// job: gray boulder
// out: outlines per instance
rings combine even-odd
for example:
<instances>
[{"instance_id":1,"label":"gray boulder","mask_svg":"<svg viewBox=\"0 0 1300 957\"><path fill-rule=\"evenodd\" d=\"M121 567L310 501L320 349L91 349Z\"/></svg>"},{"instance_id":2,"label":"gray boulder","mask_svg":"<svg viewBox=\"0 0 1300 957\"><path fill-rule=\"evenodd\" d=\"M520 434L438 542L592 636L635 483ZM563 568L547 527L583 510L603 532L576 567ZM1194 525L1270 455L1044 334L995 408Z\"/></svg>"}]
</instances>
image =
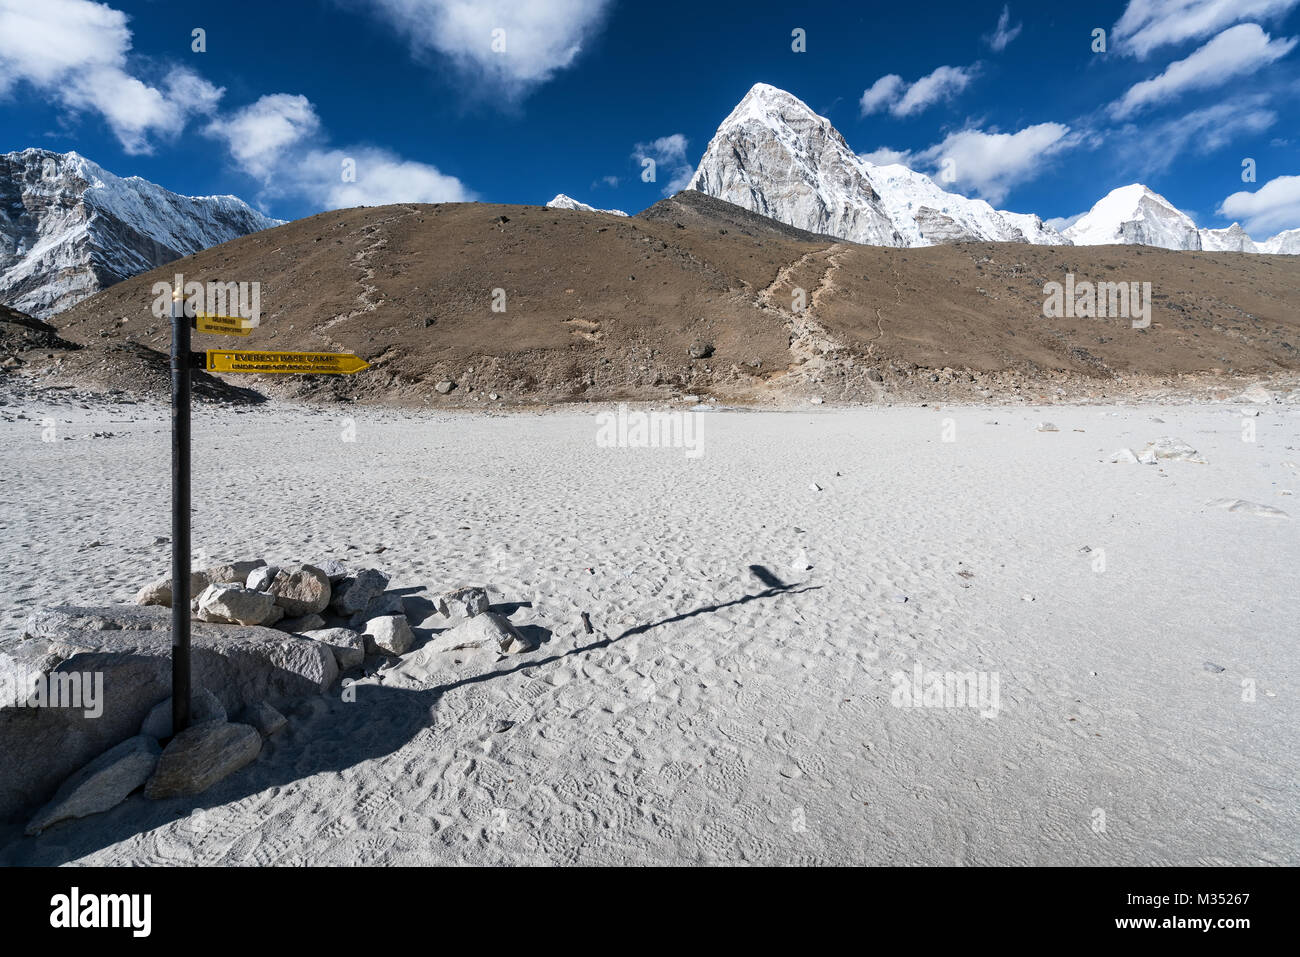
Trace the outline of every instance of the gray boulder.
<instances>
[{"instance_id":1,"label":"gray boulder","mask_svg":"<svg viewBox=\"0 0 1300 957\"><path fill-rule=\"evenodd\" d=\"M387 576L375 569L362 569L352 576L342 579L333 593L332 606L340 615L349 616L365 610L371 601L381 595L387 587L389 580Z\"/></svg>"},{"instance_id":2,"label":"gray boulder","mask_svg":"<svg viewBox=\"0 0 1300 957\"><path fill-rule=\"evenodd\" d=\"M137 734L153 705L171 693L171 611L160 607L123 605L97 608L57 607L28 618L23 637L0 642L0 684L35 674L41 681L64 680L85 673L102 675L101 713L94 718L75 708L29 708L0 703L0 821L12 819L46 802L65 779L111 747ZM320 642L264 627L196 623L192 625L192 673L194 685L212 690L230 715L252 703L264 700L274 705L326 692L339 676L335 654Z\"/></svg>"},{"instance_id":3,"label":"gray boulder","mask_svg":"<svg viewBox=\"0 0 1300 957\"><path fill-rule=\"evenodd\" d=\"M281 730L287 725L287 718L278 710L266 702L258 702L247 707L241 715L242 722L255 728L264 737L269 737Z\"/></svg>"},{"instance_id":4,"label":"gray boulder","mask_svg":"<svg viewBox=\"0 0 1300 957\"><path fill-rule=\"evenodd\" d=\"M463 586L444 593L438 596L434 603L442 615L449 617L471 617L488 611L490 603L485 589L473 586Z\"/></svg>"},{"instance_id":5,"label":"gray boulder","mask_svg":"<svg viewBox=\"0 0 1300 957\"><path fill-rule=\"evenodd\" d=\"M335 559L329 559L316 566L326 574L330 581L331 586L336 585L350 575L347 566L342 562Z\"/></svg>"},{"instance_id":6,"label":"gray boulder","mask_svg":"<svg viewBox=\"0 0 1300 957\"><path fill-rule=\"evenodd\" d=\"M247 577L245 584L247 588L257 591L266 591L275 579L280 570L278 567L264 565L252 570Z\"/></svg>"},{"instance_id":7,"label":"gray boulder","mask_svg":"<svg viewBox=\"0 0 1300 957\"><path fill-rule=\"evenodd\" d=\"M122 742L98 757L66 780L53 797L30 821L26 829L27 835L34 835L63 820L83 817L109 810L124 800L134 791L144 785L156 768L162 750L158 742L151 737L140 735Z\"/></svg>"},{"instance_id":8,"label":"gray boulder","mask_svg":"<svg viewBox=\"0 0 1300 957\"><path fill-rule=\"evenodd\" d=\"M191 726L176 736L162 752L154 772L145 785L144 796L156 800L200 793L256 759L262 747L262 736L254 726L213 721Z\"/></svg>"},{"instance_id":9,"label":"gray boulder","mask_svg":"<svg viewBox=\"0 0 1300 957\"><path fill-rule=\"evenodd\" d=\"M212 720L227 721L227 713L225 708L216 696L206 689L198 688L191 691L191 712L190 723L195 724ZM158 739L170 738L173 732L172 716L173 698L169 696L151 709L140 729L140 734Z\"/></svg>"},{"instance_id":10,"label":"gray boulder","mask_svg":"<svg viewBox=\"0 0 1300 957\"><path fill-rule=\"evenodd\" d=\"M331 599L331 587L328 576L320 569L310 565L302 565L292 569L282 569L278 572L268 590L277 605L283 608L286 616L297 617L319 613L329 606Z\"/></svg>"},{"instance_id":11,"label":"gray boulder","mask_svg":"<svg viewBox=\"0 0 1300 957\"><path fill-rule=\"evenodd\" d=\"M402 615L389 615L373 619L366 624L367 649L371 650L372 646L375 653L397 656L408 652L414 643L414 635L407 619Z\"/></svg>"},{"instance_id":12,"label":"gray boulder","mask_svg":"<svg viewBox=\"0 0 1300 957\"><path fill-rule=\"evenodd\" d=\"M351 616L348 622L348 627L356 629L364 629L366 623L375 618L379 617L405 614L405 608L402 596L392 592L385 592L371 600L363 610Z\"/></svg>"},{"instance_id":13,"label":"gray boulder","mask_svg":"<svg viewBox=\"0 0 1300 957\"><path fill-rule=\"evenodd\" d=\"M287 618L277 622L275 627L281 630L300 634L305 632L324 628L326 624L324 619L319 614L310 614L296 618Z\"/></svg>"},{"instance_id":14,"label":"gray boulder","mask_svg":"<svg viewBox=\"0 0 1300 957\"><path fill-rule=\"evenodd\" d=\"M470 618L453 628L434 637L425 647L435 651L448 651L466 649L488 649L504 654L511 654L533 650L537 645L529 642L502 614L486 612Z\"/></svg>"},{"instance_id":15,"label":"gray boulder","mask_svg":"<svg viewBox=\"0 0 1300 957\"><path fill-rule=\"evenodd\" d=\"M199 597L198 606L200 619L209 622L248 625L258 625L269 624L283 615L283 611L276 615L276 599L267 593L251 590L242 585L213 583L206 588Z\"/></svg>"},{"instance_id":16,"label":"gray boulder","mask_svg":"<svg viewBox=\"0 0 1300 957\"><path fill-rule=\"evenodd\" d=\"M330 647L336 658L340 670L347 670L361 665L364 661L366 650L366 643L363 636L360 632L345 628L325 628L300 633L305 637L318 641Z\"/></svg>"}]
</instances>

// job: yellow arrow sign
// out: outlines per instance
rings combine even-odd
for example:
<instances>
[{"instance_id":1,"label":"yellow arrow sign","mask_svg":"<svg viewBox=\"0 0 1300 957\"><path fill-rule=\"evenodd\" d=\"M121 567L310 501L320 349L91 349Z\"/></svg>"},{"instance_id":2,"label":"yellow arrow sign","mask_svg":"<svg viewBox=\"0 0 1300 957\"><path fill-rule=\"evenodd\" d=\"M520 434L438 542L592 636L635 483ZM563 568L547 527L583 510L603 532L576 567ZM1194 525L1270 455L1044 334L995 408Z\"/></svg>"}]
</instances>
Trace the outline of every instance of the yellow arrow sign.
<instances>
[{"instance_id":1,"label":"yellow arrow sign","mask_svg":"<svg viewBox=\"0 0 1300 957\"><path fill-rule=\"evenodd\" d=\"M237 316L208 315L198 314L195 319L195 328L199 333L244 336L248 336L253 328L258 325L258 321Z\"/></svg>"},{"instance_id":2,"label":"yellow arrow sign","mask_svg":"<svg viewBox=\"0 0 1300 957\"><path fill-rule=\"evenodd\" d=\"M329 352L287 352L238 350L234 351L206 350L204 367L207 371L242 373L281 374L352 374L370 367L367 362L354 354Z\"/></svg>"}]
</instances>

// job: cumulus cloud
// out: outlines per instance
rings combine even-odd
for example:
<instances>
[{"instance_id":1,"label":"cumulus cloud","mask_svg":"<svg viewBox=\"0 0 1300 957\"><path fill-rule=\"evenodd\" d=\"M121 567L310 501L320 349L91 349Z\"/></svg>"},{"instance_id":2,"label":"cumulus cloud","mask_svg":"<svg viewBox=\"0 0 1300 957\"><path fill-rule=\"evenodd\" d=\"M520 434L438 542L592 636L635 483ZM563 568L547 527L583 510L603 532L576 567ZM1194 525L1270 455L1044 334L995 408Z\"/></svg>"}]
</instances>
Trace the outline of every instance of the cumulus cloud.
<instances>
[{"instance_id":1,"label":"cumulus cloud","mask_svg":"<svg viewBox=\"0 0 1300 957\"><path fill-rule=\"evenodd\" d=\"M1079 143L1081 138L1063 124L1050 122L1030 126L1014 133L993 133L972 129L952 133L941 142L914 155L920 164L937 171L951 170L954 182L969 189L992 204L999 204L1016 185L1033 179L1042 173L1051 157Z\"/></svg>"},{"instance_id":2,"label":"cumulus cloud","mask_svg":"<svg viewBox=\"0 0 1300 957\"><path fill-rule=\"evenodd\" d=\"M656 173L656 182L665 182L662 192L664 196L670 196L685 188L693 176L694 167L687 159L686 152L688 145L688 140L683 134L678 133L659 138L647 143L637 143L631 156L644 168L644 160L649 159L654 161Z\"/></svg>"},{"instance_id":3,"label":"cumulus cloud","mask_svg":"<svg viewBox=\"0 0 1300 957\"><path fill-rule=\"evenodd\" d=\"M1172 63L1158 76L1137 83L1109 108L1114 117L1123 118L1153 103L1167 101L1187 91L1217 87L1235 77L1251 73L1288 54L1296 45L1296 38L1273 39L1256 24L1247 22L1225 30L1184 59Z\"/></svg>"},{"instance_id":4,"label":"cumulus cloud","mask_svg":"<svg viewBox=\"0 0 1300 957\"><path fill-rule=\"evenodd\" d=\"M1023 28L1023 24L1010 25L1010 15L1009 6L1004 5L994 32L985 38L994 52L1001 52L1019 35Z\"/></svg>"},{"instance_id":5,"label":"cumulus cloud","mask_svg":"<svg viewBox=\"0 0 1300 957\"><path fill-rule=\"evenodd\" d=\"M1115 50L1143 59L1158 48L1208 36L1241 21L1257 21L1280 18L1297 5L1300 0L1130 0L1123 13L1112 29L1111 36Z\"/></svg>"},{"instance_id":6,"label":"cumulus cloud","mask_svg":"<svg viewBox=\"0 0 1300 957\"><path fill-rule=\"evenodd\" d=\"M869 153L859 154L858 158L873 165L890 165L894 164L909 165L913 155L911 150L897 150L887 147L880 147Z\"/></svg>"},{"instance_id":7,"label":"cumulus cloud","mask_svg":"<svg viewBox=\"0 0 1300 957\"><path fill-rule=\"evenodd\" d=\"M313 104L305 96L282 93L268 95L228 115L218 117L206 126L205 133L223 142L236 166L263 184L263 198L301 197L324 209L408 202L449 202L470 200L474 196L457 178L442 173L431 165L404 159L384 149L361 146L347 149L327 148L315 142L321 135L321 124Z\"/></svg>"},{"instance_id":8,"label":"cumulus cloud","mask_svg":"<svg viewBox=\"0 0 1300 957\"><path fill-rule=\"evenodd\" d=\"M860 100L861 115L865 116L887 108L894 116L903 117L918 113L938 102L949 99L966 88L974 76L974 67L956 67L944 65L909 85L900 76L893 74L883 76L864 92Z\"/></svg>"},{"instance_id":9,"label":"cumulus cloud","mask_svg":"<svg viewBox=\"0 0 1300 957\"><path fill-rule=\"evenodd\" d=\"M1259 238L1270 236L1285 229L1300 227L1300 176L1291 175L1275 177L1255 192L1240 191L1225 198L1216 211L1219 215L1240 221L1247 232Z\"/></svg>"},{"instance_id":10,"label":"cumulus cloud","mask_svg":"<svg viewBox=\"0 0 1300 957\"><path fill-rule=\"evenodd\" d=\"M319 132L320 122L312 104L305 96L280 93L265 96L230 115L217 118L208 125L205 131L210 135L223 140L238 166L258 179L265 180L282 161L287 150Z\"/></svg>"},{"instance_id":11,"label":"cumulus cloud","mask_svg":"<svg viewBox=\"0 0 1300 957\"><path fill-rule=\"evenodd\" d=\"M128 154L151 153L154 137L175 137L192 117L212 112L224 92L186 68L174 68L160 88L129 72L126 58L132 43L126 15L106 5L85 0L0 0L0 95L9 94L25 83L70 111L98 113Z\"/></svg>"},{"instance_id":12,"label":"cumulus cloud","mask_svg":"<svg viewBox=\"0 0 1300 957\"><path fill-rule=\"evenodd\" d=\"M571 65L602 26L610 0L375 0L367 0L368 7L406 38L418 54L435 53L449 58L467 77L513 100L550 79L555 73Z\"/></svg>"}]
</instances>

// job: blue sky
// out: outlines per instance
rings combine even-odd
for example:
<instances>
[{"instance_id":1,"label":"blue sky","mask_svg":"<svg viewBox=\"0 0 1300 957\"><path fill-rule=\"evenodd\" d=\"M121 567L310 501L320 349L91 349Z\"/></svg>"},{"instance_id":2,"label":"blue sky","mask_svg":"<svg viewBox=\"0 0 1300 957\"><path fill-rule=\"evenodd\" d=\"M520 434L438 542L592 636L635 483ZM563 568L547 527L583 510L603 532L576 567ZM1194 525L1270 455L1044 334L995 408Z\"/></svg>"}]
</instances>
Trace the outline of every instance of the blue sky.
<instances>
[{"instance_id":1,"label":"blue sky","mask_svg":"<svg viewBox=\"0 0 1300 957\"><path fill-rule=\"evenodd\" d=\"M325 0L321 2L0 0L0 151L36 146L82 153L119 175L137 174L181 193L235 193L281 219L359 203L472 199L541 204L560 191L597 206L636 212L660 198L695 165L718 124L755 81L789 90L832 121L860 155L895 156L928 173L953 156L958 180L944 186L1016 211L1065 218L1084 212L1112 187L1143 181L1208 227L1243 219L1257 239L1300 223L1300 0L1140 0L1094 4L912 3L646 3L611 0ZM640 180L642 154L659 160L657 182ZM794 29L806 31L806 53L791 49ZM1256 182L1241 180L1245 157L1256 163ZM195 28L205 30L205 53L191 50ZM1106 30L1106 53L1092 51L1097 28ZM492 49L495 29L504 30L504 52ZM344 180L348 160L355 164L355 181Z\"/></svg>"}]
</instances>

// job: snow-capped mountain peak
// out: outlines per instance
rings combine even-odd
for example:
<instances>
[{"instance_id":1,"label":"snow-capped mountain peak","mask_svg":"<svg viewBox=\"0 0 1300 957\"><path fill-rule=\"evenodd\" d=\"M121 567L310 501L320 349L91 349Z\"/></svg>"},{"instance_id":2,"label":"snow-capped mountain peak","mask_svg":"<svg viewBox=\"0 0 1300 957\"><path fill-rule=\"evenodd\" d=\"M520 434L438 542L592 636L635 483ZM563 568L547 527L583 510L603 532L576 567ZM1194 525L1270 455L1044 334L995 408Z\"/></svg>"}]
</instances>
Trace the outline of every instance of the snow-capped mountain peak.
<instances>
[{"instance_id":1,"label":"snow-capped mountain peak","mask_svg":"<svg viewBox=\"0 0 1300 957\"><path fill-rule=\"evenodd\" d=\"M943 190L931 178L900 164L875 165L854 153L833 125L792 94L764 83L755 84L718 127L688 187L800 228L872 245L919 246L968 240L1018 241L1063 244L1061 236L1032 214L1003 214L986 203Z\"/></svg>"},{"instance_id":2,"label":"snow-capped mountain peak","mask_svg":"<svg viewBox=\"0 0 1300 957\"><path fill-rule=\"evenodd\" d=\"M1141 244L1181 250L1196 250L1201 248L1200 235L1194 221L1165 198L1141 184L1130 184L1113 190L1100 200L1082 217L1064 231L1064 236L1078 245L1125 244Z\"/></svg>"},{"instance_id":3,"label":"snow-capped mountain peak","mask_svg":"<svg viewBox=\"0 0 1300 957\"><path fill-rule=\"evenodd\" d=\"M0 155L0 302L43 319L118 281L205 248L281 223L260 213L235 196L186 197L172 192L139 177L118 177L77 152L61 154L38 148Z\"/></svg>"},{"instance_id":4,"label":"snow-capped mountain peak","mask_svg":"<svg viewBox=\"0 0 1300 957\"><path fill-rule=\"evenodd\" d=\"M594 212L602 212L627 217L628 213L615 209L608 209L602 210L576 200L560 192L551 200L544 205L549 208L555 208Z\"/></svg>"}]
</instances>

